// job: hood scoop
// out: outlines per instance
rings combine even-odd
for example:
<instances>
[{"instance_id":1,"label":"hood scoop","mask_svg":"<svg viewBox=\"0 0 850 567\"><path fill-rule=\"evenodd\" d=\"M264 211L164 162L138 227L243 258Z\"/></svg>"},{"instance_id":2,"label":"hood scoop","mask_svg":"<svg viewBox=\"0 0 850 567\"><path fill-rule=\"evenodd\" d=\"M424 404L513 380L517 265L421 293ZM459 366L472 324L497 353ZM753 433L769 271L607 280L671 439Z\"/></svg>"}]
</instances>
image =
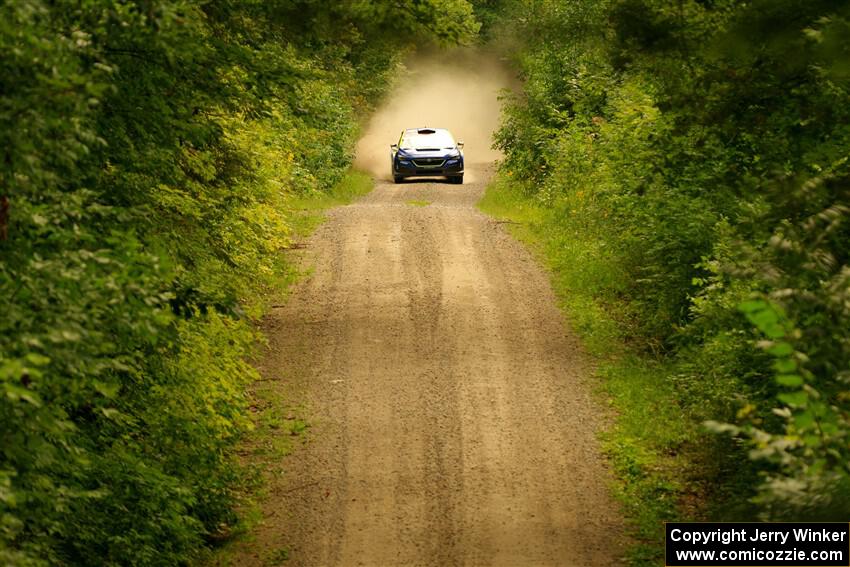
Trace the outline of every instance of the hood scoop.
<instances>
[{"instance_id":1,"label":"hood scoop","mask_svg":"<svg viewBox=\"0 0 850 567\"><path fill-rule=\"evenodd\" d=\"M440 151L440 148L416 148L416 151Z\"/></svg>"}]
</instances>

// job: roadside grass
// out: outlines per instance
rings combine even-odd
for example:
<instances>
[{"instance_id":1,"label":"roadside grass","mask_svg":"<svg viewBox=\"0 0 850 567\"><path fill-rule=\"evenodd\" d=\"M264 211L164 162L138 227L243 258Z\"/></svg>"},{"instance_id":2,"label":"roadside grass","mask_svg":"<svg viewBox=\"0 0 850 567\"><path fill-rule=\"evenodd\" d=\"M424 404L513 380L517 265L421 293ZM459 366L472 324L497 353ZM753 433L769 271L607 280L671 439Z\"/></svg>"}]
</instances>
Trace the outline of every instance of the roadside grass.
<instances>
[{"instance_id":1,"label":"roadside grass","mask_svg":"<svg viewBox=\"0 0 850 567\"><path fill-rule=\"evenodd\" d=\"M361 171L350 169L339 183L330 192L319 192L306 195L293 196L289 201L289 209L287 216L287 220L296 238L307 238L324 221L325 217L324 213L327 209L348 204L357 198L371 191L374 185L374 181L370 175Z\"/></svg>"},{"instance_id":2,"label":"roadside grass","mask_svg":"<svg viewBox=\"0 0 850 567\"><path fill-rule=\"evenodd\" d=\"M250 388L252 429L249 435L241 442L238 453L246 475L238 495L240 521L224 541L210 553L200 558L198 564L210 567L225 567L231 565L236 554L254 543L253 530L264 520L260 504L268 497L270 484L279 480L285 475L284 459L299 443L307 443L310 424L307 417L307 409L299 403L297 394L286 389L285 377L265 375ZM346 205L372 190L374 182L368 174L351 169L330 192L295 197L289 201L290 207L286 213L295 248L315 231L326 218L325 212L330 208ZM272 305L279 307L288 299L291 286L310 274L310 269L299 269L290 261L289 266L276 289L270 291L265 306L267 311ZM286 562L291 554L287 547L255 551L261 563L270 567ZM262 350L263 343L258 346L258 356Z\"/></svg>"},{"instance_id":3,"label":"roadside grass","mask_svg":"<svg viewBox=\"0 0 850 567\"><path fill-rule=\"evenodd\" d=\"M327 192L317 192L304 195L290 195L286 202L286 210L282 212L289 231L290 240L288 250L295 251L304 247L304 241L325 221L327 209L349 204L359 197L371 191L375 183L369 174L355 169L349 169L337 185ZM277 275L272 281L244 303L246 314L254 320L260 320L274 306L284 303L293 284L310 274L310 269L299 268L286 254L280 254L275 271Z\"/></svg>"},{"instance_id":4,"label":"roadside grass","mask_svg":"<svg viewBox=\"0 0 850 567\"><path fill-rule=\"evenodd\" d=\"M632 539L627 558L631 566L657 565L663 558L664 522L688 519L686 500L692 493L687 481L696 462L691 452L698 443L698 426L682 412L669 376L673 369L629 345L624 332L628 318L627 307L610 292L621 277L599 248L599 240L577 230L565 233L562 223L556 223L555 213L524 194L517 183L500 174L488 187L478 206L481 211L503 222L517 239L525 243L551 274L551 281L571 327L580 337L596 368L597 394L601 404L610 409L611 425L598 436L616 476L614 492L622 504Z\"/></svg>"}]
</instances>

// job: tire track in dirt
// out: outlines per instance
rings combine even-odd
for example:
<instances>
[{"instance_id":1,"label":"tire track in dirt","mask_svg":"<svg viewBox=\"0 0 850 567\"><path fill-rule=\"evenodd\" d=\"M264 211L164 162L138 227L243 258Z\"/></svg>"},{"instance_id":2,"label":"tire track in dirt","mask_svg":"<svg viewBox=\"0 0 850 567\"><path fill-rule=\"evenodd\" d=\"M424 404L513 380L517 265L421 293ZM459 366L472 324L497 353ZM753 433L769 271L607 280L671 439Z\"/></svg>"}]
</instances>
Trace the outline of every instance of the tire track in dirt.
<instances>
[{"instance_id":1,"label":"tire track in dirt","mask_svg":"<svg viewBox=\"0 0 850 567\"><path fill-rule=\"evenodd\" d=\"M595 436L601 423L585 377L589 371L575 339L568 333L545 274L528 252L498 225L475 209L487 176L484 167L477 183L458 186L430 181L397 185L379 182L374 191L353 205L332 210L327 221L310 240L305 261L315 267L311 276L297 286L286 306L274 312L267 323L270 344L260 370L291 397L303 398L311 428L307 442L284 460L285 474L272 480L252 547L236 555L235 565L261 565L258 550L289 546L292 555L285 565L390 567L398 565L587 566L618 565L623 542L621 515L608 493L609 478ZM408 206L409 199L431 202L425 207Z\"/></svg>"}]
</instances>

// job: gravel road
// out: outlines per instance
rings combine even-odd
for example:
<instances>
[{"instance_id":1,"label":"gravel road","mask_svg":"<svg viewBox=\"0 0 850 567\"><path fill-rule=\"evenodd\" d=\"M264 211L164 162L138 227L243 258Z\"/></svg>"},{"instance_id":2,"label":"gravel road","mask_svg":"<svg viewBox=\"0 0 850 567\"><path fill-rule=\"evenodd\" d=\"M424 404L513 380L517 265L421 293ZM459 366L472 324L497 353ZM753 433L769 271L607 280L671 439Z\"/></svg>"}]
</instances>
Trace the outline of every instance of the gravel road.
<instances>
[{"instance_id":1,"label":"gravel road","mask_svg":"<svg viewBox=\"0 0 850 567\"><path fill-rule=\"evenodd\" d=\"M601 423L580 348L565 324L543 268L496 222L475 209L488 176L486 170L478 173L476 182L458 186L433 180L396 185L378 180L374 191L354 204L330 211L329 219L308 242L304 261L313 266L311 275L296 286L289 301L268 319L269 349L260 367L267 380L275 380L290 398L302 398L309 426L308 441L283 460L284 475L272 480L251 548L235 555L235 565L268 565L270 549L288 548L287 566L598 566L619 565L623 544L623 520L609 493L610 477L595 437Z\"/></svg>"}]
</instances>

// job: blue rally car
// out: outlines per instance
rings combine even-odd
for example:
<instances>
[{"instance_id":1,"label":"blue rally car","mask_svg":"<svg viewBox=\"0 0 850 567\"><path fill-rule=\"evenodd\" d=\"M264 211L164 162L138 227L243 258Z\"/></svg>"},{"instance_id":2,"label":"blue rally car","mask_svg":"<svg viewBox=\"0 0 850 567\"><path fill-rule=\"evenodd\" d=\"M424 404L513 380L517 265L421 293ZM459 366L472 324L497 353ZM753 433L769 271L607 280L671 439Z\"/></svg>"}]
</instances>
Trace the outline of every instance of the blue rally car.
<instances>
[{"instance_id":1,"label":"blue rally car","mask_svg":"<svg viewBox=\"0 0 850 567\"><path fill-rule=\"evenodd\" d=\"M407 129L402 132L398 144L391 144L391 168L394 181L398 183L408 177L437 176L445 176L453 183L459 184L463 183L464 168L463 141L457 142L447 129L427 128Z\"/></svg>"}]
</instances>

